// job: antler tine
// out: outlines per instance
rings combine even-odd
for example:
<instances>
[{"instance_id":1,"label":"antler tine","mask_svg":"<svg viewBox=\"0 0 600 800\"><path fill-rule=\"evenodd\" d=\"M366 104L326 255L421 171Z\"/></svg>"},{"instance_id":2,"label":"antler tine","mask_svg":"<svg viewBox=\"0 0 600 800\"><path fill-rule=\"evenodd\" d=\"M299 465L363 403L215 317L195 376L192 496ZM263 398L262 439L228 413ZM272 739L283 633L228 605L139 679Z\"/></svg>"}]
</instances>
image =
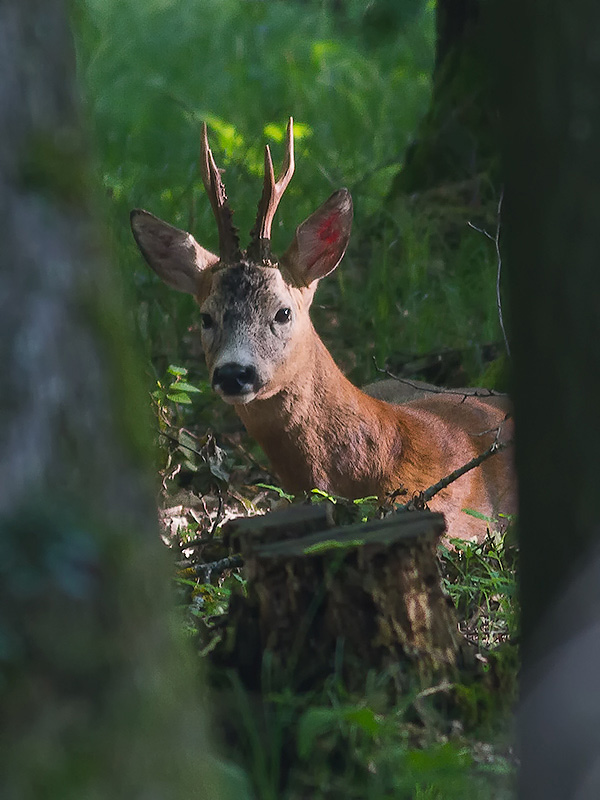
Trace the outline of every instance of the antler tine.
<instances>
[{"instance_id":1,"label":"antler tine","mask_svg":"<svg viewBox=\"0 0 600 800\"><path fill-rule=\"evenodd\" d=\"M205 189L209 198L218 227L220 258L224 263L230 263L241 260L241 252L237 230L233 224L232 219L233 213L229 206L225 188L208 142L207 124L203 122L201 141L201 151L200 168Z\"/></svg>"},{"instance_id":2,"label":"antler tine","mask_svg":"<svg viewBox=\"0 0 600 800\"><path fill-rule=\"evenodd\" d=\"M271 249L270 245L271 231L273 219L280 201L293 175L295 166L294 155L293 120L291 116L288 122L286 134L286 150L280 177L275 181L273 165L269 145L265 146L265 164L263 190L258 206L256 221L251 233L251 242L248 248L248 255L252 258L267 264L271 264Z\"/></svg>"}]
</instances>

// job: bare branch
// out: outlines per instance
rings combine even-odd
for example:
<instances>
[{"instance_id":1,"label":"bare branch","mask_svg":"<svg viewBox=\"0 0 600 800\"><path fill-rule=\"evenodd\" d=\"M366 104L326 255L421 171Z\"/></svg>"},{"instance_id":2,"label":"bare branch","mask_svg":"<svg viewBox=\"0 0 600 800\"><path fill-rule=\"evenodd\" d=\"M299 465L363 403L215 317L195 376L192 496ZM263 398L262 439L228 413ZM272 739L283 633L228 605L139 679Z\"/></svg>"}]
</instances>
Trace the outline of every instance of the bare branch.
<instances>
[{"instance_id":1,"label":"bare branch","mask_svg":"<svg viewBox=\"0 0 600 800\"><path fill-rule=\"evenodd\" d=\"M504 450L512 444L512 439L505 442L499 442L498 438L501 426L499 426L496 439L490 447L484 452L443 478L437 483L431 486L424 491L416 494L408 503L396 507L396 511L411 510L420 508L442 490L471 470L477 467L486 460L496 454Z\"/></svg>"},{"instance_id":2,"label":"bare branch","mask_svg":"<svg viewBox=\"0 0 600 800\"><path fill-rule=\"evenodd\" d=\"M197 564L192 563L188 561L179 562L177 566L182 570L190 571L204 583L210 583L212 578L216 575L220 575L225 571L236 568L243 565L243 561L242 557L238 555L228 557L212 562Z\"/></svg>"},{"instance_id":3,"label":"bare branch","mask_svg":"<svg viewBox=\"0 0 600 800\"><path fill-rule=\"evenodd\" d=\"M383 374L392 379L424 393L439 394L463 397L463 400L469 397L486 397L495 396L502 397L506 394L495 390L486 388L479 388L455 390L431 385L423 385L423 382L415 381L397 376L385 368L380 368L373 357L373 362L378 373Z\"/></svg>"},{"instance_id":4,"label":"bare branch","mask_svg":"<svg viewBox=\"0 0 600 800\"><path fill-rule=\"evenodd\" d=\"M497 259L497 270L496 293L498 316L508 357L511 357L510 348L504 324L501 297L501 281L502 259L500 248L501 218L501 214L503 199L503 191L501 191L497 211L497 222L495 235L490 234L487 230L477 227L469 221L467 226L484 235L489 239L494 242Z\"/></svg>"}]
</instances>

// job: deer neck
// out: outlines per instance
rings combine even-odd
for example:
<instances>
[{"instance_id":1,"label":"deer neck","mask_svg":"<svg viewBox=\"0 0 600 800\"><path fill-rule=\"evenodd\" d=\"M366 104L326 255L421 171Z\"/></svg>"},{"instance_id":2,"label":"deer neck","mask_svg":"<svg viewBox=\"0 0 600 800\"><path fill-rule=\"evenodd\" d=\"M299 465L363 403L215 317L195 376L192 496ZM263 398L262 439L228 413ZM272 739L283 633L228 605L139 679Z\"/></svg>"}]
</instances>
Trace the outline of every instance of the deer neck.
<instances>
[{"instance_id":1,"label":"deer neck","mask_svg":"<svg viewBox=\"0 0 600 800\"><path fill-rule=\"evenodd\" d=\"M302 356L294 360L295 372L285 387L267 399L254 401L235 408L250 435L257 440L265 452L284 488L295 493L316 488L347 497L358 497L380 493L383 473L389 469L389 464L398 462L402 446L401 425L391 406L366 395L345 378L313 328L308 345L302 349Z\"/></svg>"}]
</instances>

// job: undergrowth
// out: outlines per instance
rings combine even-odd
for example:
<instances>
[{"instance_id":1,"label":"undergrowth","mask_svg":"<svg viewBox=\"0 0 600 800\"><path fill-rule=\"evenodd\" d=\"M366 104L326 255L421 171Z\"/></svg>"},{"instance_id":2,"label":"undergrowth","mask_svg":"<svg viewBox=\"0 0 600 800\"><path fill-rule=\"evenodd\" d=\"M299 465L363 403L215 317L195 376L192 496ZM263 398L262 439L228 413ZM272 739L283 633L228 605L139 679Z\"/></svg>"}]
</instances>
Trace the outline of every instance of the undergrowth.
<instances>
[{"instance_id":1,"label":"undergrowth","mask_svg":"<svg viewBox=\"0 0 600 800\"><path fill-rule=\"evenodd\" d=\"M265 653L260 692L247 690L233 671L218 677L217 707L226 753L244 767L259 798L415 798L513 798L516 763L511 740L510 710L515 700L519 614L515 594L516 553L512 531L505 518L489 521L490 536L480 545L453 539L451 547L439 546L442 581L456 608L460 629L482 666L482 679L435 686L431 691L411 691L398 698L394 670L367 673L362 689L346 687L341 654L324 686L308 692L282 683ZM203 558L216 566L231 555L218 538L219 529L230 517L263 512L294 499L277 487L246 452L225 460L207 444L195 453L172 444L171 473L163 473L168 483L174 475L179 500L183 499L181 483L194 495L194 486L205 485L204 501L211 504L204 534L200 525L181 519L176 545L189 561L181 562L182 576L198 555L198 544L204 548ZM243 577L234 569L217 570L212 574L179 579L190 632L203 656L209 655L221 637L221 624L232 592L244 591ZM378 516L379 506L373 499L349 504L356 510L347 512L348 522ZM235 475L253 475L252 483L236 486L224 479L223 468ZM348 503L315 491L312 502ZM213 490L206 490L207 469Z\"/></svg>"}]
</instances>

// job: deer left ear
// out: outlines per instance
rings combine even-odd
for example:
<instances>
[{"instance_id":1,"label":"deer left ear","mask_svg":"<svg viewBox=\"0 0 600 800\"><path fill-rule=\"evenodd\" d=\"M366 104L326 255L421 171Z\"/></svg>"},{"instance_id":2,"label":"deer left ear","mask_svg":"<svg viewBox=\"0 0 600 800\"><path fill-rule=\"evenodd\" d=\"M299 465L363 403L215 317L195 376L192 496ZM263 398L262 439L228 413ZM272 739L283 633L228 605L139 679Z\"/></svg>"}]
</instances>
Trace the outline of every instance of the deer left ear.
<instances>
[{"instance_id":1,"label":"deer left ear","mask_svg":"<svg viewBox=\"0 0 600 800\"><path fill-rule=\"evenodd\" d=\"M293 242L281 259L281 263L290 274L297 285L307 286L331 273L339 264L346 250L350 236L353 213L352 199L348 190L344 188L336 192L297 228Z\"/></svg>"}]
</instances>

